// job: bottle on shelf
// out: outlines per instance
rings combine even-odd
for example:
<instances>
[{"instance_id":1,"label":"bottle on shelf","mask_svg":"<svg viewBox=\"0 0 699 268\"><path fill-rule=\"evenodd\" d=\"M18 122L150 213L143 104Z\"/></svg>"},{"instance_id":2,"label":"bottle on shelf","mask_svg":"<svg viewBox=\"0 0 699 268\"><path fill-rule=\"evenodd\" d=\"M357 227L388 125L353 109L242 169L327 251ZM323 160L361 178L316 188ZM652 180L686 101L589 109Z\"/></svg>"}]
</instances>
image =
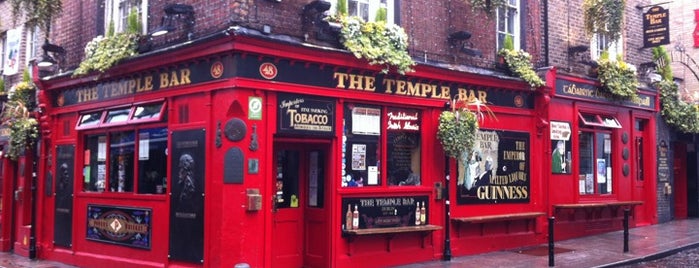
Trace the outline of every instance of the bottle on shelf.
<instances>
[{"instance_id":1,"label":"bottle on shelf","mask_svg":"<svg viewBox=\"0 0 699 268\"><path fill-rule=\"evenodd\" d=\"M420 209L420 224L422 225L426 224L426 213L425 202L422 202L422 205Z\"/></svg>"},{"instance_id":2,"label":"bottle on shelf","mask_svg":"<svg viewBox=\"0 0 699 268\"><path fill-rule=\"evenodd\" d=\"M359 229L359 216L358 207L359 206L355 205L354 210L352 213L352 229Z\"/></svg>"},{"instance_id":3,"label":"bottle on shelf","mask_svg":"<svg viewBox=\"0 0 699 268\"><path fill-rule=\"evenodd\" d=\"M415 226L420 225L421 214L420 207L420 202L417 202L415 213Z\"/></svg>"},{"instance_id":4,"label":"bottle on shelf","mask_svg":"<svg viewBox=\"0 0 699 268\"><path fill-rule=\"evenodd\" d=\"M345 221L345 228L346 230L350 230L354 228L352 228L353 222L353 215L352 211L351 204L348 204Z\"/></svg>"}]
</instances>

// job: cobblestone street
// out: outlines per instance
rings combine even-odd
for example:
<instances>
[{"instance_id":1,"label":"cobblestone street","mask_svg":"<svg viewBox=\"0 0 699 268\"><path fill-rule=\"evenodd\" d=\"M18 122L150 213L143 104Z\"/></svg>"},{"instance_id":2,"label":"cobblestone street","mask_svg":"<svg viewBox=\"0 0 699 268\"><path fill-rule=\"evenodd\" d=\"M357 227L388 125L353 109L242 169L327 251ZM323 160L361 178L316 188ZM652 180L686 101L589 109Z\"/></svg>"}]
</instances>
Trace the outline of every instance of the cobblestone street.
<instances>
[{"instance_id":1,"label":"cobblestone street","mask_svg":"<svg viewBox=\"0 0 699 268\"><path fill-rule=\"evenodd\" d=\"M621 267L634 268L676 268L695 267L699 267L699 246L694 248L688 249L666 257L659 259L650 261L642 262L635 264L623 266Z\"/></svg>"}]
</instances>

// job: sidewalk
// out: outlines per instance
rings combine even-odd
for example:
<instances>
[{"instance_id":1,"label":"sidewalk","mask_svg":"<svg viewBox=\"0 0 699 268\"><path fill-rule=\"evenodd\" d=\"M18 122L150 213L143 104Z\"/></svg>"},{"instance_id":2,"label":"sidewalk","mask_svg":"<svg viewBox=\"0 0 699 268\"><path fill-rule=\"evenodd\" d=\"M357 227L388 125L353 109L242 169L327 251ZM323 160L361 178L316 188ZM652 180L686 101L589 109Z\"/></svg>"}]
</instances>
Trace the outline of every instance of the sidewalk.
<instances>
[{"instance_id":1,"label":"sidewalk","mask_svg":"<svg viewBox=\"0 0 699 268\"><path fill-rule=\"evenodd\" d=\"M555 242L555 253L554 261L555 267L571 267L575 268L590 267L623 267L623 265L665 257L682 250L699 246L699 219L689 219L648 226L633 228L629 230L629 252L623 254L623 230L587 237ZM450 261L436 261L413 264L399 267L404 268L419 268L506 267L510 268L519 267L548 267L548 243L539 246L460 257L455 257Z\"/></svg>"}]
</instances>

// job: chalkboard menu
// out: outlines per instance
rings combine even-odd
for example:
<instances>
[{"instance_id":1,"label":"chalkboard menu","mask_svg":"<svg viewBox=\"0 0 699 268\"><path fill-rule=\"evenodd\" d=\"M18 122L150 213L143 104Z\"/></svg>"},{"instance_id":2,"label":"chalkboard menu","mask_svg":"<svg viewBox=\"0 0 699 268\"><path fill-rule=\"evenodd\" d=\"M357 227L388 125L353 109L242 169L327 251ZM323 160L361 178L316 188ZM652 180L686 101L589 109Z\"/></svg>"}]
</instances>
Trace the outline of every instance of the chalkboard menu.
<instances>
[{"instance_id":1,"label":"chalkboard menu","mask_svg":"<svg viewBox=\"0 0 699 268\"><path fill-rule=\"evenodd\" d=\"M427 224L429 212L428 202L428 196L394 196L388 197L375 196L371 197L342 198L342 230L347 230L352 229L352 215L355 214L358 219L356 229L379 228L422 225ZM425 217L419 217L424 213Z\"/></svg>"}]
</instances>

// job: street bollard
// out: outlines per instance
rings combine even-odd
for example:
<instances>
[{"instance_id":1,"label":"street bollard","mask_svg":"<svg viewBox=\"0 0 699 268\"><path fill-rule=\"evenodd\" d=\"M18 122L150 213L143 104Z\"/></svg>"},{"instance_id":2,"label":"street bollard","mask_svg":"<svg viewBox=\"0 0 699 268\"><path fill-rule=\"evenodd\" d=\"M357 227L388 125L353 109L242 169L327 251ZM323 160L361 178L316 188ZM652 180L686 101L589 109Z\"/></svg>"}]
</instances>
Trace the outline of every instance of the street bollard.
<instances>
[{"instance_id":1,"label":"street bollard","mask_svg":"<svg viewBox=\"0 0 699 268\"><path fill-rule=\"evenodd\" d=\"M554 264L554 223L555 217L550 217L548 220L548 233L549 237L548 242L549 242L548 247L548 266L553 268Z\"/></svg>"},{"instance_id":2,"label":"street bollard","mask_svg":"<svg viewBox=\"0 0 699 268\"><path fill-rule=\"evenodd\" d=\"M627 208L625 209L624 210L624 218L623 223L624 233L624 239L623 252L625 253L629 252L629 209Z\"/></svg>"}]
</instances>

